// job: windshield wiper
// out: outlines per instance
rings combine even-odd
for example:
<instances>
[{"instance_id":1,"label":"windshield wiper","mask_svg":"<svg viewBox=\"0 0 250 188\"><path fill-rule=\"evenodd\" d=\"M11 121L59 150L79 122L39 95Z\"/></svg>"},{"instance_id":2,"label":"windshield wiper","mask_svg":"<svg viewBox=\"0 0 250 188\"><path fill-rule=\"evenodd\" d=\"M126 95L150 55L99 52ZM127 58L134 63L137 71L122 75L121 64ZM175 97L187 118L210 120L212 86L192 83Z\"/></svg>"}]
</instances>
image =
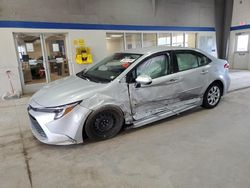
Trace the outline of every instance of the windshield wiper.
<instances>
[{"instance_id":1,"label":"windshield wiper","mask_svg":"<svg viewBox=\"0 0 250 188\"><path fill-rule=\"evenodd\" d=\"M79 77L88 81L90 81L92 80L88 77L90 76L85 75L84 72L80 72L80 73L75 74Z\"/></svg>"},{"instance_id":2,"label":"windshield wiper","mask_svg":"<svg viewBox=\"0 0 250 188\"><path fill-rule=\"evenodd\" d=\"M97 77L90 75L92 76L85 74L87 73L81 72L75 75L77 75L77 76L88 81L90 81L98 83L107 83L111 81L111 80L106 79Z\"/></svg>"},{"instance_id":3,"label":"windshield wiper","mask_svg":"<svg viewBox=\"0 0 250 188\"><path fill-rule=\"evenodd\" d=\"M84 80L90 81L89 77L85 76L87 75L82 75L81 78L86 79Z\"/></svg>"}]
</instances>

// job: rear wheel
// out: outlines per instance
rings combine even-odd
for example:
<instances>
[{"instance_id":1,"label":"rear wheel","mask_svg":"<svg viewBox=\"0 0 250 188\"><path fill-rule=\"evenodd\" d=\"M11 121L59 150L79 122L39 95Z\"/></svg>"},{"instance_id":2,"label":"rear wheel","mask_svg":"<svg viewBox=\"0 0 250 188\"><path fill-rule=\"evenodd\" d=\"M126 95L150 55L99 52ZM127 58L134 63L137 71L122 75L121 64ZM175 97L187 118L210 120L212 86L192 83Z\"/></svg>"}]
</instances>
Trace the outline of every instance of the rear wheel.
<instances>
[{"instance_id":1,"label":"rear wheel","mask_svg":"<svg viewBox=\"0 0 250 188\"><path fill-rule=\"evenodd\" d=\"M90 139L98 140L102 140L106 139L111 138L117 135L121 129L123 124L123 113L118 109L110 107L104 107L92 113L88 118L85 125L85 131L87 135Z\"/></svg>"},{"instance_id":2,"label":"rear wheel","mask_svg":"<svg viewBox=\"0 0 250 188\"><path fill-rule=\"evenodd\" d=\"M222 91L221 87L218 83L214 83L210 85L206 91L203 97L203 102L202 106L209 109L216 107L220 101L222 93Z\"/></svg>"}]
</instances>

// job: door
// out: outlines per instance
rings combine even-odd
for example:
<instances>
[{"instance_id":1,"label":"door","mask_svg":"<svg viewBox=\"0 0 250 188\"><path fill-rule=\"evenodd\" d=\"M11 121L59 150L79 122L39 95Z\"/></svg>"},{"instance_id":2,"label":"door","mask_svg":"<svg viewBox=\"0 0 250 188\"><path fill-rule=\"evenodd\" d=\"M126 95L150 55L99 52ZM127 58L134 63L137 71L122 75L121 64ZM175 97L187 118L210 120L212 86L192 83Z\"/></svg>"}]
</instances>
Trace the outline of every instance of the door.
<instances>
[{"instance_id":1,"label":"door","mask_svg":"<svg viewBox=\"0 0 250 188\"><path fill-rule=\"evenodd\" d=\"M181 91L179 95L180 100L182 101L186 101L190 100L190 104L194 103L199 101L202 96L208 85L208 75L210 68L210 64L211 60L202 54L194 51L184 50L178 50L180 51L175 51L175 59L177 63L178 67L179 77L180 80L179 85Z\"/></svg>"},{"instance_id":2,"label":"door","mask_svg":"<svg viewBox=\"0 0 250 188\"><path fill-rule=\"evenodd\" d=\"M163 111L171 111L171 104L175 103L178 99L179 87L179 80L178 75L174 74L174 67L171 60L171 54L167 52L166 53L162 53L154 55L144 60L137 66L132 70L130 74L134 79L140 75L149 75L152 79L152 83L149 85L141 85L140 87L133 81L129 85L130 98L132 109L133 117L135 120L139 120L151 115L153 115Z\"/></svg>"},{"instance_id":3,"label":"door","mask_svg":"<svg viewBox=\"0 0 250 188\"><path fill-rule=\"evenodd\" d=\"M236 36L236 43L234 51L233 67L231 68L237 69L241 69L246 70L250 68L249 59L250 58L249 53L249 33L237 33Z\"/></svg>"},{"instance_id":4,"label":"door","mask_svg":"<svg viewBox=\"0 0 250 188\"><path fill-rule=\"evenodd\" d=\"M38 90L47 83L55 80L60 79L69 75L69 70L67 54L66 41L66 34L52 34L30 33L14 33L14 36L16 47L18 61L18 65L22 84L23 93L32 93Z\"/></svg>"},{"instance_id":5,"label":"door","mask_svg":"<svg viewBox=\"0 0 250 188\"><path fill-rule=\"evenodd\" d=\"M61 78L69 76L69 68L67 55L66 42L66 35L64 34L44 34L45 48L46 56L45 60L47 65L48 65L48 75L49 81L54 81Z\"/></svg>"},{"instance_id":6,"label":"door","mask_svg":"<svg viewBox=\"0 0 250 188\"><path fill-rule=\"evenodd\" d=\"M43 56L42 39L41 34L21 33L17 33L19 34L14 34L15 43L16 43L17 52L17 56L19 65L18 66L20 71L22 83L22 87L25 93L26 92L27 93L32 92L32 87L36 90L33 86L40 88L43 84L47 83L47 79L46 66Z\"/></svg>"}]
</instances>

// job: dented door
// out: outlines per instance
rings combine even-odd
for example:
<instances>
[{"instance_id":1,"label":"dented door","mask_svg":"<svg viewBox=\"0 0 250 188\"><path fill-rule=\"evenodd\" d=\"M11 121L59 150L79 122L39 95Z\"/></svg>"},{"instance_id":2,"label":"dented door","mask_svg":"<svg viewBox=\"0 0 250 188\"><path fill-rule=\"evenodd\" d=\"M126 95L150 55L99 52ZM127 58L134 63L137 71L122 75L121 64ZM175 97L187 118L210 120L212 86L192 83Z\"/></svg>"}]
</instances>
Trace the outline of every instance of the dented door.
<instances>
[{"instance_id":1,"label":"dented door","mask_svg":"<svg viewBox=\"0 0 250 188\"><path fill-rule=\"evenodd\" d=\"M142 85L138 86L138 84L134 82L129 84L129 88L131 105L133 116L135 120L139 120L164 111L171 111L172 106L171 105L179 101L178 97L179 93L181 93L179 85L180 81L179 73L174 73L174 71L171 59L171 54L164 52L166 53L157 54L150 57L145 60L136 67L133 74L135 78L140 75L149 75L152 79L152 83L148 85Z\"/></svg>"},{"instance_id":2,"label":"dented door","mask_svg":"<svg viewBox=\"0 0 250 188\"><path fill-rule=\"evenodd\" d=\"M146 86L142 86L138 88L136 88L135 84L129 84L131 102L133 115L135 120L138 120L151 115L156 114L160 112L167 111L171 111L172 109L172 105L175 103L180 101L178 95L180 92L179 82L179 78L178 75L173 74L173 75L166 76L161 78L153 79L153 80L152 84Z\"/></svg>"},{"instance_id":3,"label":"dented door","mask_svg":"<svg viewBox=\"0 0 250 188\"><path fill-rule=\"evenodd\" d=\"M204 91L205 91L208 84L208 78L210 67L209 63L209 59L201 54L193 52L194 51L184 50L180 51L176 51L175 53L176 57L176 63L178 66L178 71L180 75L180 84L181 92L179 96L182 101L187 100L191 100L193 99L202 97Z\"/></svg>"}]
</instances>

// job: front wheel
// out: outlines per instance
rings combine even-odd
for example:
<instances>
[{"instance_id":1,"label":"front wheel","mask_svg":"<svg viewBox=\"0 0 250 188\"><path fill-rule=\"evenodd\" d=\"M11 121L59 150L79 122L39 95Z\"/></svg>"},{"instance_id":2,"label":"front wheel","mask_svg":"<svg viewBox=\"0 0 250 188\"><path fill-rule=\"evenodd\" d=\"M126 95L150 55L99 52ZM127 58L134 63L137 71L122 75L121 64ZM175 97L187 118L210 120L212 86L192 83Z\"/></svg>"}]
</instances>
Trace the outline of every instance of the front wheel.
<instances>
[{"instance_id":1,"label":"front wheel","mask_svg":"<svg viewBox=\"0 0 250 188\"><path fill-rule=\"evenodd\" d=\"M216 83L214 83L210 85L206 91L203 97L203 102L202 106L209 109L216 107L220 101L222 93L222 90L220 85Z\"/></svg>"},{"instance_id":2,"label":"front wheel","mask_svg":"<svg viewBox=\"0 0 250 188\"><path fill-rule=\"evenodd\" d=\"M92 113L88 118L85 125L85 131L87 135L90 139L98 140L102 140L111 138L117 135L118 133L121 129L123 125L123 113L119 110L115 108L109 107L104 107Z\"/></svg>"}]
</instances>

